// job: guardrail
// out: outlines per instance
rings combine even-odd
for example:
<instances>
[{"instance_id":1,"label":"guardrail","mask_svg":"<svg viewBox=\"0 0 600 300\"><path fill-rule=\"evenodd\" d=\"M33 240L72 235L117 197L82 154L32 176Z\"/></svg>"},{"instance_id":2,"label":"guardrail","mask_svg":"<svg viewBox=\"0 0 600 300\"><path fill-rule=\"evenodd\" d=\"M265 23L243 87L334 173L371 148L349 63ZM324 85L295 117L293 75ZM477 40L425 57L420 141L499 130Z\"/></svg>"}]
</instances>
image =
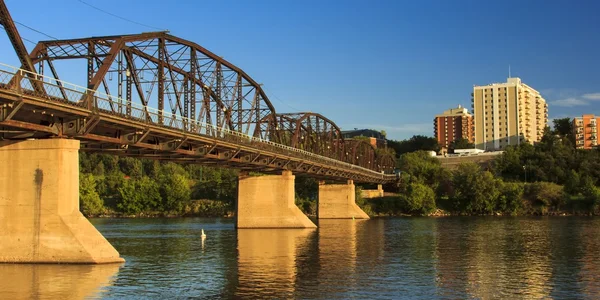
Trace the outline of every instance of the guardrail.
<instances>
[{"instance_id":1,"label":"guardrail","mask_svg":"<svg viewBox=\"0 0 600 300\"><path fill-rule=\"evenodd\" d=\"M84 99L91 96L93 100L92 110L96 109L102 112L145 124L164 127L202 136L254 147L259 149L271 151L303 159L307 159L320 163L330 164L338 167L365 172L372 176L378 177L382 179L393 179L396 175L383 174L376 171L292 147L227 129L208 124L170 113L134 103L128 103L123 99L57 79L34 73L8 65L0 63L0 81L2 89L15 89L8 86L9 82L15 78L19 79L19 84L16 88L22 93L88 109L90 108ZM42 82L46 95L40 95L34 89L32 81ZM131 109L131 114L127 114L127 109Z\"/></svg>"}]
</instances>

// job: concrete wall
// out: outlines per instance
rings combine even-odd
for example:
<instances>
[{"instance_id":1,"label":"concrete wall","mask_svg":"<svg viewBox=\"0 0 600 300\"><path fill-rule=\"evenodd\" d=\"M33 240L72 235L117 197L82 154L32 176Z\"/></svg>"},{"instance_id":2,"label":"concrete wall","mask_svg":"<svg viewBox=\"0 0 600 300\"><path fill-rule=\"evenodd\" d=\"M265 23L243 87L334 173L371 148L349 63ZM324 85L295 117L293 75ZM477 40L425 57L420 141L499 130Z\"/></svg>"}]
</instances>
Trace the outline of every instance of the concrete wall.
<instances>
[{"instance_id":1,"label":"concrete wall","mask_svg":"<svg viewBox=\"0 0 600 300\"><path fill-rule=\"evenodd\" d=\"M361 191L361 196L366 199L382 197L384 196L384 192L382 186L383 185L378 185L378 189L374 190L367 190L365 189Z\"/></svg>"},{"instance_id":2,"label":"concrete wall","mask_svg":"<svg viewBox=\"0 0 600 300\"><path fill-rule=\"evenodd\" d=\"M242 173L239 177L236 222L236 228L314 228L317 226L305 216L295 204L295 194L294 186L295 176L289 171L284 171L282 175L250 176Z\"/></svg>"},{"instance_id":3,"label":"concrete wall","mask_svg":"<svg viewBox=\"0 0 600 300\"><path fill-rule=\"evenodd\" d=\"M358 207L355 202L355 186L352 180L349 180L347 184L325 184L321 183L319 186L318 207L318 219L348 219L352 218L359 219L369 219L369 216Z\"/></svg>"},{"instance_id":4,"label":"concrete wall","mask_svg":"<svg viewBox=\"0 0 600 300\"><path fill-rule=\"evenodd\" d=\"M8 141L0 142L0 262L43 263L98 263L123 262L118 253L108 242L79 211L79 161L78 157L79 141L62 139L45 139L47 140Z\"/></svg>"}]
</instances>

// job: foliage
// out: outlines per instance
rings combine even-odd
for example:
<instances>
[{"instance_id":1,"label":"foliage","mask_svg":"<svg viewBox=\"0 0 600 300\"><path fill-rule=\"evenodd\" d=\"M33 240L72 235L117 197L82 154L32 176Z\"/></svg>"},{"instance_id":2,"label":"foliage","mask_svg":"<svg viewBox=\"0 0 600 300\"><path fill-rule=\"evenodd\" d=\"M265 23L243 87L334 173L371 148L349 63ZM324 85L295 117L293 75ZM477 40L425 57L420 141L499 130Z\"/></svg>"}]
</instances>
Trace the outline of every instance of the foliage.
<instances>
[{"instance_id":1,"label":"foliage","mask_svg":"<svg viewBox=\"0 0 600 300\"><path fill-rule=\"evenodd\" d=\"M563 192L563 187L554 183L548 182L534 182L526 185L524 195L526 199L528 199L534 208L542 209L537 212L544 214L549 211L558 211L565 203L565 196Z\"/></svg>"},{"instance_id":2,"label":"foliage","mask_svg":"<svg viewBox=\"0 0 600 300\"><path fill-rule=\"evenodd\" d=\"M394 150L397 155L418 151L434 151L439 152L440 148L436 138L432 137L428 137L420 135L415 135L409 139L400 141L388 140L388 146Z\"/></svg>"},{"instance_id":3,"label":"foliage","mask_svg":"<svg viewBox=\"0 0 600 300\"><path fill-rule=\"evenodd\" d=\"M465 163L460 165L453 175L452 183L454 188L450 196L450 200L454 209L467 213L482 214L489 214L494 212L496 205L496 201L500 193L497 181L489 171L482 171L478 164L472 163Z\"/></svg>"},{"instance_id":4,"label":"foliage","mask_svg":"<svg viewBox=\"0 0 600 300\"><path fill-rule=\"evenodd\" d=\"M95 180L93 175L88 173L89 174L81 174L79 183L80 201L81 212L87 216L96 215L100 214L104 212L104 204L102 200L96 190L96 185Z\"/></svg>"},{"instance_id":5,"label":"foliage","mask_svg":"<svg viewBox=\"0 0 600 300\"><path fill-rule=\"evenodd\" d=\"M418 151L416 152L408 153L401 155L397 162L398 169L404 173L408 174L411 181L433 185L436 181L436 174L441 170L441 162L436 158L430 156L426 151Z\"/></svg>"},{"instance_id":6,"label":"foliage","mask_svg":"<svg viewBox=\"0 0 600 300\"><path fill-rule=\"evenodd\" d=\"M148 210L156 210L161 208L161 195L159 191L159 185L153 180L146 176L139 179L132 179L126 180L122 186L118 189L121 196L117 204L117 208L126 214L133 215Z\"/></svg>"},{"instance_id":7,"label":"foliage","mask_svg":"<svg viewBox=\"0 0 600 300\"><path fill-rule=\"evenodd\" d=\"M214 200L191 200L185 207L184 211L186 216L192 216L215 217L221 217L229 215L232 210L233 210L233 206L229 203L224 201Z\"/></svg>"},{"instance_id":8,"label":"foliage","mask_svg":"<svg viewBox=\"0 0 600 300\"><path fill-rule=\"evenodd\" d=\"M475 148L475 145L468 140L463 138L459 138L461 139L453 140L450 146L451 151L452 150L459 149L471 149Z\"/></svg>"},{"instance_id":9,"label":"foliage","mask_svg":"<svg viewBox=\"0 0 600 300\"><path fill-rule=\"evenodd\" d=\"M360 186L356 187L356 202L368 215L428 214L437 207L458 214L489 214L498 213L516 215L526 213L540 214L569 212L599 214L600 194L598 187L600 176L600 150L576 150L571 137L571 123L569 119L554 121L554 129L545 131L541 142L533 145L526 143L516 146L509 146L494 162L491 174L474 164L461 165L453 171L441 167L439 160L420 150L437 150L438 146L434 138L416 136L404 141L388 141L389 149L377 149L378 153L386 152L400 154L397 165L401 172L398 186L399 196L370 199L361 199ZM81 152L80 157L80 198L81 210L87 215L110 213L133 215L144 213L178 215L226 215L235 207L238 174L236 170L208 167L194 164L182 165L151 160ZM297 176L295 189L297 204L305 213L315 215L317 206L318 181L309 177ZM191 199L210 199L197 202Z\"/></svg>"},{"instance_id":10,"label":"foliage","mask_svg":"<svg viewBox=\"0 0 600 300\"><path fill-rule=\"evenodd\" d=\"M572 120L569 118L563 118L559 119L554 119L553 122L554 129L553 134L563 136L561 137L566 137L572 135L574 129Z\"/></svg>"},{"instance_id":11,"label":"foliage","mask_svg":"<svg viewBox=\"0 0 600 300\"><path fill-rule=\"evenodd\" d=\"M522 212L524 208L523 202L524 184L517 182L500 182L500 187L499 185L500 193L497 202L497 210L505 213L511 215L516 215Z\"/></svg>"},{"instance_id":12,"label":"foliage","mask_svg":"<svg viewBox=\"0 0 600 300\"><path fill-rule=\"evenodd\" d=\"M162 199L162 204L160 207L164 211L179 213L182 212L184 207L190 200L190 195L191 193L188 180L183 174L175 174L170 176L161 175L160 186L160 195Z\"/></svg>"},{"instance_id":13,"label":"foliage","mask_svg":"<svg viewBox=\"0 0 600 300\"><path fill-rule=\"evenodd\" d=\"M403 201L404 199L405 211L416 214L425 215L431 212L436 209L435 202L435 192L429 187L423 184L417 183L410 183L407 189L407 193L402 197Z\"/></svg>"}]
</instances>

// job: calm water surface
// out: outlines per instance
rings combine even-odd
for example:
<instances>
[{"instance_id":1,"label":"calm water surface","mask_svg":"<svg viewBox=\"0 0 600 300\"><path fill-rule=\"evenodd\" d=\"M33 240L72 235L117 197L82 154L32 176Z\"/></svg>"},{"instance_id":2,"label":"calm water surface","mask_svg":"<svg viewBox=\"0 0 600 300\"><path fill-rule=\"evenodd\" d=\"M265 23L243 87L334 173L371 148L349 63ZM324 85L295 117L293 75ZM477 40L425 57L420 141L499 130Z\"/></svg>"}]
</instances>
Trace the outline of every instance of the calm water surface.
<instances>
[{"instance_id":1,"label":"calm water surface","mask_svg":"<svg viewBox=\"0 0 600 300\"><path fill-rule=\"evenodd\" d=\"M476 298L481 299L600 298L600 218L577 217L513 218L484 217L450 218L382 218L365 221L339 220L321 221L317 230L235 230L231 219L95 219L91 221L117 249L127 262L121 265L80 266L66 265L0 265L0 299L161 298L239 298L396 299L400 298L429 299L435 298L452 299ZM202 227L208 237L203 243L199 236Z\"/></svg>"}]
</instances>

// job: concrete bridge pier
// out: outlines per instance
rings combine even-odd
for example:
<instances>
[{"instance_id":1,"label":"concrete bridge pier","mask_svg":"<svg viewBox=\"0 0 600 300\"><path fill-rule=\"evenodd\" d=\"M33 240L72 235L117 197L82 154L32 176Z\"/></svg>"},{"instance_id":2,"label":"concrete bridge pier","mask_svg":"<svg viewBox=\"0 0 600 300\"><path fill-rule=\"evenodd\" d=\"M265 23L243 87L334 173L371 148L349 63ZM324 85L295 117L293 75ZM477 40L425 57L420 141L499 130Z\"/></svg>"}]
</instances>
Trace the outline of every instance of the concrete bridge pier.
<instances>
[{"instance_id":1,"label":"concrete bridge pier","mask_svg":"<svg viewBox=\"0 0 600 300\"><path fill-rule=\"evenodd\" d=\"M355 203L355 186L352 180L348 180L347 184L326 184L323 182L319 182L318 209L318 219L349 219L353 218L358 219L369 219L369 216Z\"/></svg>"},{"instance_id":2,"label":"concrete bridge pier","mask_svg":"<svg viewBox=\"0 0 600 300\"><path fill-rule=\"evenodd\" d=\"M238 197L236 205L236 227L240 229L247 228L316 228L316 226L295 204L295 191L294 187L295 177L290 171L283 171L281 175L250 176L246 173L239 174L238 191Z\"/></svg>"},{"instance_id":3,"label":"concrete bridge pier","mask_svg":"<svg viewBox=\"0 0 600 300\"><path fill-rule=\"evenodd\" d=\"M45 139L41 140L11 141L0 141L0 263L71 263L88 264L124 262L114 248L79 211L79 141L64 139Z\"/></svg>"},{"instance_id":4,"label":"concrete bridge pier","mask_svg":"<svg viewBox=\"0 0 600 300\"><path fill-rule=\"evenodd\" d=\"M363 189L361 192L362 197L366 199L371 198L375 198L382 197L384 196L384 192L383 188L381 184L378 184L377 189L375 190L369 190Z\"/></svg>"}]
</instances>

